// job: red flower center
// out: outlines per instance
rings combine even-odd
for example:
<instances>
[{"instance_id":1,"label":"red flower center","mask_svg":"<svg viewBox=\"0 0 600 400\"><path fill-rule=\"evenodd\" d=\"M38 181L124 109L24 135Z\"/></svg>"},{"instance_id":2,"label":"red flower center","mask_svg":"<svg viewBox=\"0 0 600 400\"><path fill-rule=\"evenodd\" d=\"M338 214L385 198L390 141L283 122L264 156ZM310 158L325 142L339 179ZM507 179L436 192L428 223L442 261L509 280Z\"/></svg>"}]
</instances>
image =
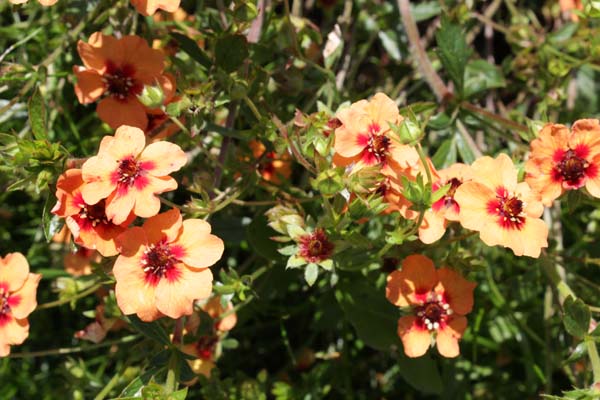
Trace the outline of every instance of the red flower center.
<instances>
[{"instance_id":1,"label":"red flower center","mask_svg":"<svg viewBox=\"0 0 600 400\"><path fill-rule=\"evenodd\" d=\"M367 151L380 163L385 162L387 154L391 141L387 136L383 135L375 134L370 134L367 144Z\"/></svg>"},{"instance_id":2,"label":"red flower center","mask_svg":"<svg viewBox=\"0 0 600 400\"><path fill-rule=\"evenodd\" d=\"M211 360L213 356L214 350L219 339L215 336L202 336L196 344L196 348L197 354L200 359L207 360Z\"/></svg>"},{"instance_id":3,"label":"red flower center","mask_svg":"<svg viewBox=\"0 0 600 400\"><path fill-rule=\"evenodd\" d=\"M79 218L87 221L92 224L93 228L100 224L104 225L108 225L109 223L105 213L105 201L104 199L93 205L89 205L82 202L81 207L79 214Z\"/></svg>"},{"instance_id":4,"label":"red flower center","mask_svg":"<svg viewBox=\"0 0 600 400\"><path fill-rule=\"evenodd\" d=\"M141 170L139 162L135 161L133 157L129 157L124 159L119 162L118 173L118 182L129 186L133 186L137 177L140 175Z\"/></svg>"},{"instance_id":5,"label":"red flower center","mask_svg":"<svg viewBox=\"0 0 600 400\"><path fill-rule=\"evenodd\" d=\"M582 178L584 177L589 166L589 162L585 159L577 155L577 153L573 150L569 149L564 154L562 158L555 166L555 176L557 175L565 181L572 186L578 186Z\"/></svg>"},{"instance_id":6,"label":"red flower center","mask_svg":"<svg viewBox=\"0 0 600 400\"><path fill-rule=\"evenodd\" d=\"M491 200L487 205L488 213L498 216L498 224L505 229L515 229L520 230L525 222L524 202L514 195L510 194L505 188L499 188L497 191L495 200Z\"/></svg>"},{"instance_id":7,"label":"red flower center","mask_svg":"<svg viewBox=\"0 0 600 400\"><path fill-rule=\"evenodd\" d=\"M9 298L9 293L4 288L0 288L0 318L1 318L5 315L10 314L11 308L10 309Z\"/></svg>"},{"instance_id":8,"label":"red flower center","mask_svg":"<svg viewBox=\"0 0 600 400\"><path fill-rule=\"evenodd\" d=\"M444 184L438 183L433 185L433 189L434 191L445 185L450 184L451 186L443 197L432 205L432 207L436 212L443 207L447 209L453 207L458 207L458 203L454 199L454 195L457 189L463 182L457 178L453 178Z\"/></svg>"},{"instance_id":9,"label":"red flower center","mask_svg":"<svg viewBox=\"0 0 600 400\"><path fill-rule=\"evenodd\" d=\"M445 325L448 318L453 312L449 305L445 300L443 296L434 292L430 292L427 297L427 301L422 305L415 307L414 311L417 317L417 323L421 326L426 328L429 330L436 330Z\"/></svg>"},{"instance_id":10,"label":"red flower center","mask_svg":"<svg viewBox=\"0 0 600 400\"><path fill-rule=\"evenodd\" d=\"M135 68L128 64L118 67L111 62L108 62L106 66L106 71L103 76L102 80L106 88L106 93L120 100L125 100L130 95L136 95L142 92L142 85L136 81L134 77L135 73Z\"/></svg>"},{"instance_id":11,"label":"red flower center","mask_svg":"<svg viewBox=\"0 0 600 400\"><path fill-rule=\"evenodd\" d=\"M327 259L331 256L334 246L328 239L323 229L317 228L313 233L301 236L300 239L300 243L299 256L312 263L322 261Z\"/></svg>"},{"instance_id":12,"label":"red flower center","mask_svg":"<svg viewBox=\"0 0 600 400\"><path fill-rule=\"evenodd\" d=\"M178 259L177 259L168 243L167 244L164 240L157 243L148 245L141 259L141 263L146 276L146 281L152 285L156 285L164 277L170 280L175 280L179 276L179 272L175 266L178 263Z\"/></svg>"}]
</instances>

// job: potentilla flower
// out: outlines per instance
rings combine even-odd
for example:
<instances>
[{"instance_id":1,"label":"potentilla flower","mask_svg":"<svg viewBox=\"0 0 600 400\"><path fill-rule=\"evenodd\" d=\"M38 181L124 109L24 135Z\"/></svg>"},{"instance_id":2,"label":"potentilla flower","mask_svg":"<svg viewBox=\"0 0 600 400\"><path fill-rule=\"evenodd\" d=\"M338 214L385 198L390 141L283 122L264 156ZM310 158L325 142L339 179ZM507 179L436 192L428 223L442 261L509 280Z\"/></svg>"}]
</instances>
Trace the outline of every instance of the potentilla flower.
<instances>
[{"instance_id":1,"label":"potentilla flower","mask_svg":"<svg viewBox=\"0 0 600 400\"><path fill-rule=\"evenodd\" d=\"M560 7L562 12L564 13L568 13L568 15L570 15L571 20L576 22L579 20L579 16L575 13L571 11L576 10L583 10L583 5L582 0L559 0Z\"/></svg>"},{"instance_id":2,"label":"potentilla flower","mask_svg":"<svg viewBox=\"0 0 600 400\"><path fill-rule=\"evenodd\" d=\"M390 129L390 124L400 124L403 119L394 101L382 93L377 93L370 101L362 100L339 112L336 116L342 124L335 131L335 147L334 164L339 166L354 165L355 170L368 166L381 165L383 175L393 175L395 170L415 165L419 159L418 154L414 148L400 143L396 134Z\"/></svg>"},{"instance_id":3,"label":"potentilla flower","mask_svg":"<svg viewBox=\"0 0 600 400\"><path fill-rule=\"evenodd\" d=\"M512 249L515 255L519 256L524 255L538 258L542 248L547 247L548 226L540 218L543 212L543 206L539 199L539 195L525 182L517 183L517 176L518 172L511 159L506 154L501 154L496 159L486 156L475 161L472 165L472 181L463 183L456 191L454 198L460 208L459 220L463 227L480 232L480 237L483 242L490 246L500 245Z\"/></svg>"},{"instance_id":4,"label":"potentilla flower","mask_svg":"<svg viewBox=\"0 0 600 400\"><path fill-rule=\"evenodd\" d=\"M75 89L78 100L83 104L92 103L104 96L97 107L98 117L115 129L122 125L129 125L143 129L147 129L148 119L144 107L140 102L137 96L141 94L145 85L160 85L166 98L172 97L175 90L174 81L167 75L163 73L165 63L163 51L152 49L143 38L133 35L125 36L120 39L97 32L90 36L88 43L78 41L78 51L85 67L75 66L74 71L77 77Z\"/></svg>"},{"instance_id":5,"label":"potentilla flower","mask_svg":"<svg viewBox=\"0 0 600 400\"><path fill-rule=\"evenodd\" d=\"M266 181L278 184L283 180L289 179L292 173L291 166L291 161L289 155L285 154L280 157L274 151L267 152L264 144L256 140L250 140L249 145L255 160L260 160L257 169L262 178Z\"/></svg>"},{"instance_id":6,"label":"potentilla flower","mask_svg":"<svg viewBox=\"0 0 600 400\"><path fill-rule=\"evenodd\" d=\"M57 3L59 1L57 0L38 0L39 3L44 6L51 6ZM23 4L27 2L29 0L9 0L10 3L15 4Z\"/></svg>"},{"instance_id":7,"label":"potentilla flower","mask_svg":"<svg viewBox=\"0 0 600 400\"><path fill-rule=\"evenodd\" d=\"M457 272L448 268L435 269L433 262L426 256L415 254L409 256L403 260L401 270L394 271L387 277L386 295L387 299L396 306L408 309L409 314L400 318L398 322L398 334L402 341L405 354L410 357L419 357L425 354L435 338L439 353L445 357L456 357L460 353L458 341L462 336L467 326L467 320L465 316L473 309L473 292L476 284L465 279Z\"/></svg>"},{"instance_id":8,"label":"potentilla flower","mask_svg":"<svg viewBox=\"0 0 600 400\"><path fill-rule=\"evenodd\" d=\"M418 232L419 238L423 243L430 244L440 239L445 233L448 223L452 221L458 221L460 208L458 204L454 199L455 192L463 183L471 180L471 170L469 166L461 163L456 163L447 168L435 172L434 176L436 177L432 185L432 193L449 184L450 187L444 196L435 202L430 209L425 212L423 220Z\"/></svg>"},{"instance_id":9,"label":"potentilla flower","mask_svg":"<svg viewBox=\"0 0 600 400\"><path fill-rule=\"evenodd\" d=\"M0 357L7 356L10 352L10 346L22 344L29 334L29 324L27 317L37 307L36 295L37 287L42 275L30 273L28 262L21 253L9 253L4 258L0 257Z\"/></svg>"},{"instance_id":10,"label":"potentilla flower","mask_svg":"<svg viewBox=\"0 0 600 400\"><path fill-rule=\"evenodd\" d=\"M88 249L96 250L105 257L113 256L118 253L115 242L115 238L122 233L135 218L135 214L129 213L121 224L115 224L106 217L106 202L101 200L94 204L87 202L83 199L82 190L84 183L81 169L69 169L58 178L56 192L57 202L51 212L56 215L65 219L66 224L73 236L75 243Z\"/></svg>"},{"instance_id":11,"label":"potentilla flower","mask_svg":"<svg viewBox=\"0 0 600 400\"><path fill-rule=\"evenodd\" d=\"M177 182L167 174L180 169L187 161L186 155L179 146L168 142L156 142L145 147L145 137L144 132L137 128L129 126L122 126L116 130L114 137L108 136L104 137L101 143L98 155L87 160L82 167L82 174L85 184L81 189L83 198L87 204L93 205L105 202L107 219L116 224L121 224L125 222L132 209L135 215L146 218L156 215L160 209L160 199L155 195L177 189Z\"/></svg>"},{"instance_id":12,"label":"potentilla flower","mask_svg":"<svg viewBox=\"0 0 600 400\"><path fill-rule=\"evenodd\" d=\"M125 315L136 314L144 321L152 321L164 315L174 319L192 313L194 300L208 298L212 290L212 273L208 268L220 259L224 250L223 241L210 233L212 227L206 221L199 219L191 219L183 221L179 210L174 209L147 219L143 226L131 228L118 237L117 241L120 246L121 254L116 260L113 270L116 281L115 293L118 305Z\"/></svg>"},{"instance_id":13,"label":"potentilla flower","mask_svg":"<svg viewBox=\"0 0 600 400\"><path fill-rule=\"evenodd\" d=\"M92 272L92 264L101 262L101 256L97 251L85 248L86 247L81 247L76 251L67 253L64 258L64 263L65 271L74 276L79 276L90 275Z\"/></svg>"},{"instance_id":14,"label":"potentilla flower","mask_svg":"<svg viewBox=\"0 0 600 400\"><path fill-rule=\"evenodd\" d=\"M600 121L593 119L577 120L573 125L571 131L563 125L555 124L547 124L540 132L539 137L531 142L531 152L530 157L525 166L527 183L535 190L540 193L542 202L547 206L551 206L552 202L567 190L578 189L585 186L588 192L595 197L600 197Z\"/></svg>"},{"instance_id":15,"label":"potentilla flower","mask_svg":"<svg viewBox=\"0 0 600 400\"><path fill-rule=\"evenodd\" d=\"M145 16L149 16L152 15L159 9L172 13L178 10L181 0L131 0L131 3L136 9L139 13Z\"/></svg>"},{"instance_id":16,"label":"potentilla flower","mask_svg":"<svg viewBox=\"0 0 600 400\"><path fill-rule=\"evenodd\" d=\"M308 263L319 263L330 258L334 249L334 244L330 242L325 232L322 228L316 228L313 232L302 235L298 238L298 256L303 259Z\"/></svg>"}]
</instances>

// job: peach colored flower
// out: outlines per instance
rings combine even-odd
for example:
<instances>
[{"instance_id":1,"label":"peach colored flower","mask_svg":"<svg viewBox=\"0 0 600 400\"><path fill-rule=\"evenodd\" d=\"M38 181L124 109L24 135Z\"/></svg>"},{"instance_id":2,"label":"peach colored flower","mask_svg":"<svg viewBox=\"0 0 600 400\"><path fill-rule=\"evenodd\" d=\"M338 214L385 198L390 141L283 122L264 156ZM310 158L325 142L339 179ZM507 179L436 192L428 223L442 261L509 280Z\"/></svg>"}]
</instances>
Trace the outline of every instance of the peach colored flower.
<instances>
[{"instance_id":1,"label":"peach colored flower","mask_svg":"<svg viewBox=\"0 0 600 400\"><path fill-rule=\"evenodd\" d=\"M334 157L334 164L338 166L354 165L353 169L356 170L368 166L381 165L381 172L385 175L393 175L395 170L415 165L419 159L418 154L414 148L400 143L396 134L390 129L390 124L400 124L403 120L394 101L382 93L378 93L369 101L363 100L353 103L350 107L338 112L336 116L342 124L335 130Z\"/></svg>"},{"instance_id":2,"label":"peach colored flower","mask_svg":"<svg viewBox=\"0 0 600 400\"><path fill-rule=\"evenodd\" d=\"M409 357L420 357L426 353L434 337L439 353L445 357L456 357L460 353L458 341L462 336L467 326L467 320L465 316L473 309L473 292L476 284L466 280L457 272L448 268L435 269L433 262L426 256L415 254L404 259L402 263L402 269L393 272L387 277L386 295L387 299L396 306L409 309L410 314L400 318L398 322L398 334L402 340L405 354Z\"/></svg>"},{"instance_id":3,"label":"peach colored flower","mask_svg":"<svg viewBox=\"0 0 600 400\"><path fill-rule=\"evenodd\" d=\"M515 255L519 256L523 255L538 258L542 248L547 247L548 226L540 218L543 212L543 206L539 199L539 195L525 182L517 183L517 176L518 172L511 159L505 154L501 154L496 159L486 156L475 161L472 165L472 181L463 183L456 191L454 198L460 208L459 220L463 227L480 232L480 239L489 246L500 245L512 249Z\"/></svg>"},{"instance_id":4,"label":"peach colored flower","mask_svg":"<svg viewBox=\"0 0 600 400\"><path fill-rule=\"evenodd\" d=\"M542 202L547 206L551 206L552 202L567 190L579 189L584 186L593 197L600 197L600 121L593 119L578 120L573 124L571 132L564 125L554 124L546 124L540 132L539 137L531 142L531 152L530 157L525 166L526 176L525 180L533 189L540 193Z\"/></svg>"},{"instance_id":5,"label":"peach colored flower","mask_svg":"<svg viewBox=\"0 0 600 400\"><path fill-rule=\"evenodd\" d=\"M118 225L125 221L132 209L135 215L146 218L156 215L160 209L160 199L155 195L177 189L177 183L169 174L180 169L187 161L186 155L179 146L168 142L155 142L145 147L145 135L140 129L128 126L122 126L116 130L114 137L108 136L104 137L101 143L98 155L87 160L82 167L82 174L85 184L81 190L83 198L87 204L98 204L105 199L107 219Z\"/></svg>"},{"instance_id":6,"label":"peach colored flower","mask_svg":"<svg viewBox=\"0 0 600 400\"><path fill-rule=\"evenodd\" d=\"M458 204L454 199L454 195L457 189L463 183L469 181L471 177L471 170L469 166L461 163L456 163L445 169L433 172L435 177L432 186L433 193L448 184L452 185L443 197L434 203L430 209L425 212L423 222L419 228L418 234L421 241L426 244L432 243L440 239L445 233L448 223L452 221L458 221L460 208Z\"/></svg>"},{"instance_id":7,"label":"peach colored flower","mask_svg":"<svg viewBox=\"0 0 600 400\"><path fill-rule=\"evenodd\" d=\"M570 15L571 20L575 22L579 21L579 16L571 11L576 10L583 10L583 4L582 0L559 0L561 12L566 13L568 17Z\"/></svg>"},{"instance_id":8,"label":"peach colored flower","mask_svg":"<svg viewBox=\"0 0 600 400\"><path fill-rule=\"evenodd\" d=\"M256 140L252 140L248 143L255 160L260 160L257 169L262 178L266 181L278 184L290 177L292 172L291 167L291 161L288 154L284 154L279 157L274 151L267 152L264 144Z\"/></svg>"},{"instance_id":9,"label":"peach colored flower","mask_svg":"<svg viewBox=\"0 0 600 400\"><path fill-rule=\"evenodd\" d=\"M145 85L161 85L166 98L172 97L175 90L175 82L167 75L163 73L165 65L164 55L162 51L151 48L143 38L133 35L125 36L120 39L97 32L90 36L88 43L78 41L78 51L85 67L75 66L74 71L77 77L75 92L80 103L85 104L93 103L104 96L97 107L98 117L115 129L122 125L128 125L146 129L148 124L145 108L137 97L142 91Z\"/></svg>"},{"instance_id":10,"label":"peach colored flower","mask_svg":"<svg viewBox=\"0 0 600 400\"><path fill-rule=\"evenodd\" d=\"M21 253L9 253L4 258L0 257L0 357L7 356L10 352L10 346L22 344L29 334L29 324L27 317L37 307L36 295L37 287L42 275L30 273L28 262Z\"/></svg>"},{"instance_id":11,"label":"peach colored flower","mask_svg":"<svg viewBox=\"0 0 600 400\"><path fill-rule=\"evenodd\" d=\"M51 6L57 3L59 1L57 0L38 0L39 3L44 6ZM9 0L10 3L15 4L23 4L27 2L29 0Z\"/></svg>"},{"instance_id":12,"label":"peach colored flower","mask_svg":"<svg viewBox=\"0 0 600 400\"><path fill-rule=\"evenodd\" d=\"M226 307L223 307L220 296L214 296L202 305L202 310L209 315L214 322L211 332L202 336L197 340L182 347L183 352L197 358L193 360L188 360L189 365L195 373L209 377L211 371L215 366L215 362L220 353L220 341L227 331L233 329L237 322L237 318L232 303L228 302ZM185 327L185 333L195 336L199 328L201 319L199 313L194 313L189 317Z\"/></svg>"},{"instance_id":13,"label":"peach colored flower","mask_svg":"<svg viewBox=\"0 0 600 400\"><path fill-rule=\"evenodd\" d=\"M96 250L106 258L117 254L115 239L118 235L124 232L126 228L136 217L130 212L121 224L116 224L110 221L106 216L104 199L94 204L90 204L83 199L82 190L84 183L81 169L69 169L58 178L56 192L57 202L51 212L56 215L65 219L66 225L74 236L74 242L86 248Z\"/></svg>"},{"instance_id":14,"label":"peach colored flower","mask_svg":"<svg viewBox=\"0 0 600 400\"><path fill-rule=\"evenodd\" d=\"M139 13L145 16L149 16L152 15L159 9L172 13L178 10L181 0L131 0L131 3L136 9Z\"/></svg>"},{"instance_id":15,"label":"peach colored flower","mask_svg":"<svg viewBox=\"0 0 600 400\"><path fill-rule=\"evenodd\" d=\"M128 230L117 239L121 252L115 263L113 270L116 281L115 293L118 305L125 315L136 314L144 321L151 321L165 315L171 318L178 318L192 313L194 300L207 298L212 290L212 273L208 268L220 259L224 249L223 241L210 233L211 229L210 224L200 219L191 219L183 221L179 210L174 209L147 219L142 227L135 227Z\"/></svg>"},{"instance_id":16,"label":"peach colored flower","mask_svg":"<svg viewBox=\"0 0 600 400\"><path fill-rule=\"evenodd\" d=\"M64 263L65 271L74 276L79 276L90 275L92 272L92 264L101 262L101 255L97 251L85 248L86 247L81 247L76 251L67 253L64 258Z\"/></svg>"}]
</instances>

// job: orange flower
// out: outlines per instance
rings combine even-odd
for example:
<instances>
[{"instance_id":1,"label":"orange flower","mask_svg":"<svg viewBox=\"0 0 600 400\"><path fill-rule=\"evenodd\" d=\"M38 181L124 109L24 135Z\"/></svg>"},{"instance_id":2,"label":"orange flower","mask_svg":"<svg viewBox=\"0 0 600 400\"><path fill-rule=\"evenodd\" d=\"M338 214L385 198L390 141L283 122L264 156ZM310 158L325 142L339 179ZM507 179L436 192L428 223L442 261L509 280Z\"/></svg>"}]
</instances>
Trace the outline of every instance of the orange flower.
<instances>
[{"instance_id":1,"label":"orange flower","mask_svg":"<svg viewBox=\"0 0 600 400\"><path fill-rule=\"evenodd\" d=\"M567 16L570 15L572 21L576 22L579 20L579 16L575 13L570 12L576 10L583 10L583 5L582 0L559 0L560 8L562 13L567 13Z\"/></svg>"},{"instance_id":2,"label":"orange flower","mask_svg":"<svg viewBox=\"0 0 600 400\"><path fill-rule=\"evenodd\" d=\"M535 190L540 193L542 202L548 206L566 190L578 189L584 186L593 197L600 197L600 121L593 119L586 119L574 122L571 132L564 125L554 124L547 124L541 131L538 138L531 142L531 155L525 166L527 183Z\"/></svg>"},{"instance_id":3,"label":"orange flower","mask_svg":"<svg viewBox=\"0 0 600 400\"><path fill-rule=\"evenodd\" d=\"M156 142L145 147L145 137L143 131L137 128L128 126L122 126L116 130L114 137L108 136L104 137L100 145L98 156L92 157L85 162L82 167L82 174L85 184L81 189L83 198L87 204L95 205L106 199L106 215L109 221L118 224L124 223L132 209L136 216L147 218L156 215L160 209L160 199L155 195L177 189L177 182L167 174L178 170L186 163L187 159L185 154L178 145L167 142Z\"/></svg>"},{"instance_id":4,"label":"orange flower","mask_svg":"<svg viewBox=\"0 0 600 400\"><path fill-rule=\"evenodd\" d=\"M279 159L275 152L266 152L266 147L260 141L252 140L248 143L255 160L260 160L258 167L258 171L264 180L278 185L283 180L289 179L292 172L290 158L288 154L284 154Z\"/></svg>"},{"instance_id":5,"label":"orange flower","mask_svg":"<svg viewBox=\"0 0 600 400\"><path fill-rule=\"evenodd\" d=\"M454 198L460 207L459 219L463 227L480 232L481 241L490 246L499 245L512 249L515 255L519 256L524 255L538 258L542 248L547 247L548 228L543 220L539 219L543 212L543 206L536 192L532 191L529 185L525 182L517 183L517 171L511 159L506 154L501 154L495 159L486 156L475 161L472 166L473 180L462 184L456 191Z\"/></svg>"},{"instance_id":6,"label":"orange flower","mask_svg":"<svg viewBox=\"0 0 600 400\"><path fill-rule=\"evenodd\" d=\"M465 316L473 309L473 292L476 284L466 280L456 271L446 268L435 269L433 262L426 256L415 254L404 259L402 263L402 270L393 271L387 278L386 295L387 299L396 306L404 308L410 308L410 314L400 318L398 322L398 333L403 343L405 354L410 357L420 357L426 353L432 342L432 337L435 337L439 353L445 357L456 357L460 353L458 341L462 336L467 326L467 320Z\"/></svg>"},{"instance_id":7,"label":"orange flower","mask_svg":"<svg viewBox=\"0 0 600 400\"><path fill-rule=\"evenodd\" d=\"M29 266L27 261L21 253L9 253L4 258L0 257L0 357L7 356L10 352L10 346L22 344L29 334L29 325L27 317L37 307L36 295L37 287L42 275L29 273Z\"/></svg>"},{"instance_id":8,"label":"orange flower","mask_svg":"<svg viewBox=\"0 0 600 400\"><path fill-rule=\"evenodd\" d=\"M428 244L432 243L440 239L444 234L449 221L458 221L460 208L458 204L454 199L454 195L458 187L471 178L471 170L469 166L461 163L456 163L445 169L438 171L434 171L434 182L432 185L433 194L440 188L448 184L452 185L443 197L434 203L430 209L425 212L423 222L419 228L419 238L423 243Z\"/></svg>"},{"instance_id":9,"label":"orange flower","mask_svg":"<svg viewBox=\"0 0 600 400\"><path fill-rule=\"evenodd\" d=\"M75 91L80 103L85 104L93 103L104 95L107 95L98 103L97 111L100 118L114 129L122 125L128 125L146 129L148 122L144 106L140 102L137 97L142 91L145 85L160 85L166 98L171 98L175 90L174 80L163 73L165 63L163 51L152 49L142 37L133 35L125 36L120 39L97 32L90 36L88 43L78 41L78 51L85 67L75 66L74 71L77 77Z\"/></svg>"},{"instance_id":10,"label":"orange flower","mask_svg":"<svg viewBox=\"0 0 600 400\"><path fill-rule=\"evenodd\" d=\"M221 337L235 326L237 322L237 317L233 310L233 305L229 301L226 307L222 307L221 296L214 296L202 306L202 310L208 314L215 322L211 333L202 336L194 342L187 344L182 347L183 352L197 358L194 360L188 360L189 365L195 373L210 377L210 372L215 366L215 361L218 357L220 350L219 346ZM184 330L189 334L195 335L198 330L201 319L199 313L194 313L189 317ZM229 315L222 317L226 313Z\"/></svg>"},{"instance_id":11,"label":"orange flower","mask_svg":"<svg viewBox=\"0 0 600 400\"><path fill-rule=\"evenodd\" d=\"M339 112L336 116L342 125L335 130L335 145L334 164L339 166L354 165L355 170L368 166L381 165L383 175L393 175L395 170L415 165L419 159L418 154L414 148L400 143L390 128L390 124L400 124L403 120L394 101L382 93L377 93L370 101L362 100Z\"/></svg>"},{"instance_id":12,"label":"orange flower","mask_svg":"<svg viewBox=\"0 0 600 400\"><path fill-rule=\"evenodd\" d=\"M59 1L57 0L38 0L39 3L44 6L51 6L57 3ZM15 4L23 4L27 2L29 0L9 0L10 3Z\"/></svg>"},{"instance_id":13,"label":"orange flower","mask_svg":"<svg viewBox=\"0 0 600 400\"><path fill-rule=\"evenodd\" d=\"M210 234L211 228L208 223L200 219L182 220L179 210L174 209L148 219L142 227L133 227L117 238L122 254L117 258L113 270L116 281L115 291L118 305L125 315L136 314L144 321L152 321L164 315L175 319L192 313L194 300L207 298L212 290L212 273L208 268L221 258L224 248L222 240Z\"/></svg>"},{"instance_id":14,"label":"orange flower","mask_svg":"<svg viewBox=\"0 0 600 400\"><path fill-rule=\"evenodd\" d=\"M101 261L101 257L99 253L93 250L88 249L84 247L80 247L76 252L68 252L64 258L64 263L65 271L74 276L79 276L90 275L92 272L92 263L97 263Z\"/></svg>"},{"instance_id":15,"label":"orange flower","mask_svg":"<svg viewBox=\"0 0 600 400\"><path fill-rule=\"evenodd\" d=\"M138 12L145 16L153 15L159 8L163 10L171 13L175 12L179 8L181 0L131 0L131 4L135 7Z\"/></svg>"},{"instance_id":16,"label":"orange flower","mask_svg":"<svg viewBox=\"0 0 600 400\"><path fill-rule=\"evenodd\" d=\"M89 249L94 249L107 258L118 253L115 242L115 238L125 231L126 227L135 219L135 215L130 212L122 224L111 223L106 216L104 199L94 204L90 204L83 199L82 190L84 183L81 169L69 169L58 178L56 196L58 201L51 212L60 217L65 218L66 224L73 235L75 243Z\"/></svg>"}]
</instances>

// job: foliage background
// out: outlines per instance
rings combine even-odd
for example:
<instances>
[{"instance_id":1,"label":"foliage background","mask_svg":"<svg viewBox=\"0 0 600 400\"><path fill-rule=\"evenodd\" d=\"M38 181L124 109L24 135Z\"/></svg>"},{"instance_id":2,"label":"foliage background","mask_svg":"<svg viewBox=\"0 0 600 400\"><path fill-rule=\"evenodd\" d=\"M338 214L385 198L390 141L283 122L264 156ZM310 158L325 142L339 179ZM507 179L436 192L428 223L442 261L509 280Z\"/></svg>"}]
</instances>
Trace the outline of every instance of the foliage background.
<instances>
[{"instance_id":1,"label":"foliage background","mask_svg":"<svg viewBox=\"0 0 600 400\"><path fill-rule=\"evenodd\" d=\"M414 107L420 118L431 112L423 145L438 168L459 161L470 163L481 153L494 155L502 150L523 161L538 120L570 123L579 118L598 117L597 76L600 65L598 24L591 13L576 22L562 14L556 1L422 1L410 6L428 56L453 95L438 99L420 72L396 2L374 0L267 2L259 42L249 44L244 37L258 13L253 1L182 1L182 6L191 18L183 22L158 21L136 14L127 1L61 0L55 7L43 8L34 1L18 7L0 1L0 144L0 254L19 251L26 255L33 271L44 274L37 297L40 304L83 290L92 278L57 280L68 276L63 269L64 248L47 242L44 231L51 229L48 211L54 204L54 184L67 159L94 156L101 138L113 131L99 121L92 106L81 106L74 96L72 66L81 64L75 44L95 31L133 33L177 47L168 70L176 75L180 95L190 102L180 109L190 133L180 132L170 140L200 154L177 175L182 187L167 199L188 208L188 215L209 216L215 233L226 242L226 255L212 270L221 282L232 279L239 321L211 379L191 387L188 398L365 399L381 398L508 399L537 398L541 393L554 394L591 384L591 372L576 339L565 332L553 278L556 269L586 304L598 304L598 203L578 195L571 195L544 216L553 225L549 252L538 260L514 257L508 250L487 247L454 226L442 242L427 247L409 240L380 255L388 234L399 224L396 217L372 217L367 223L340 231L337 239L356 247L337 254L336 284L323 271L314 287L306 284L301 270L286 268L264 214L273 199L316 199L301 203L306 214L320 220L327 217L320 196L336 206L336 190L312 183L310 173L296 162L291 179L279 186L261 183L249 156L248 139L258 139L281 154L288 146L271 117L291 122L297 108L306 114L320 111L323 122L344 102L360 100L382 90L402 106L431 101L433 106ZM140 335L135 328L110 334L105 343L97 348L72 337L90 321L82 314L96 306L95 295L71 303L32 314L30 339L12 353L83 347L77 353L0 359L0 398L38 399L116 397L134 379L165 360L156 357L162 345ZM440 265L449 264L461 268L477 283L474 308L458 359L444 360L433 351L421 359L407 360L396 335L397 310L384 297L385 276L404 255L424 251ZM48 112L43 135L34 137L28 115L28 102L41 100ZM343 47L324 60L322 51L337 22ZM201 45L168 32L185 33L188 26L198 30ZM322 124L299 140L303 143L324 130ZM207 194L229 190L217 203ZM228 112L236 114L232 124L225 120Z\"/></svg>"}]
</instances>

